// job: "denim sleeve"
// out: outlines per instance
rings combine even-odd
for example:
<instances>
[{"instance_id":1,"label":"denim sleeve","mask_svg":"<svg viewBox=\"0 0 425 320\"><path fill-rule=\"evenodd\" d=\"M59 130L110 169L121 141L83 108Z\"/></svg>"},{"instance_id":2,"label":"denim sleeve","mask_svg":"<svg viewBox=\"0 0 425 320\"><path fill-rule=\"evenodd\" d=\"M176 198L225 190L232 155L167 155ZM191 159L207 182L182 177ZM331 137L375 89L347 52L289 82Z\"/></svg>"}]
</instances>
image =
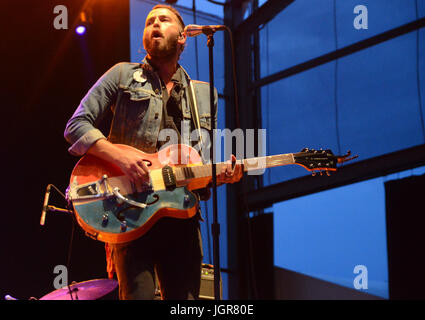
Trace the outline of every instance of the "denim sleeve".
<instances>
[{"instance_id":1,"label":"denim sleeve","mask_svg":"<svg viewBox=\"0 0 425 320\"><path fill-rule=\"evenodd\" d=\"M74 113L67 123L64 134L65 139L72 145L68 150L72 154L78 156L84 155L94 142L100 139L106 138L100 130L96 128L96 124L115 101L118 92L122 62L114 66L105 73L93 86L82 100Z\"/></svg>"}]
</instances>

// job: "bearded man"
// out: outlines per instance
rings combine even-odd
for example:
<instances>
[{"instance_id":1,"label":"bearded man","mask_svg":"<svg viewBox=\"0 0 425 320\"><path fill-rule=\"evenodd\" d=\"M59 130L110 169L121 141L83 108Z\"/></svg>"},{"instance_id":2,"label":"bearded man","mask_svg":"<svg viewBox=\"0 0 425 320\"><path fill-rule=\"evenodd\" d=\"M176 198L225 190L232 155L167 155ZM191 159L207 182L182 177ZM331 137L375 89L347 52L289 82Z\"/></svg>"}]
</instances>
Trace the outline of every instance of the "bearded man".
<instances>
[{"instance_id":1,"label":"bearded man","mask_svg":"<svg viewBox=\"0 0 425 320\"><path fill-rule=\"evenodd\" d=\"M68 152L77 156L89 154L117 165L133 183L139 183L149 175L149 171L140 154L118 148L115 144L126 144L148 153L156 153L164 143L159 137L162 129L173 129L181 138L182 123L189 123L192 129L196 129L190 95L196 100L198 122L203 129L211 129L211 121L216 121L216 115L210 115L209 83L191 80L185 70L177 63L186 43L185 25L178 11L170 6L157 4L147 15L143 37L143 44L147 54L142 63L118 63L105 73L88 92L67 124L65 131L65 138L71 145ZM147 233L128 243L106 244L107 260L107 269L110 278L116 273L119 285L119 298L124 300L131 299L154 299L157 275L162 299L184 300L189 299L198 299L200 286L202 261L203 256L199 222L201 216L200 211L191 219L161 218ZM218 184L237 182L241 177L243 172L239 164L234 169L230 164L219 172L217 179ZM113 119L108 137L104 136L97 126L105 113L110 107L113 112ZM205 199L205 189L198 191L199 199Z\"/></svg>"}]
</instances>

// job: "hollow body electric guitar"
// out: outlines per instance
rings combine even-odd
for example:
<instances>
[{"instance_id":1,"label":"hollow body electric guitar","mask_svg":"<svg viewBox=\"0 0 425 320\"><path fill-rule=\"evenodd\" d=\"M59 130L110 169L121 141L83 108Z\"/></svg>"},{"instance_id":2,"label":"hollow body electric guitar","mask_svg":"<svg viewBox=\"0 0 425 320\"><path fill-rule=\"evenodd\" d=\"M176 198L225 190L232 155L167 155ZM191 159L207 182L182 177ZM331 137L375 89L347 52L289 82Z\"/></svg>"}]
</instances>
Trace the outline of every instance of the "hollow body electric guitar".
<instances>
[{"instance_id":1,"label":"hollow body electric guitar","mask_svg":"<svg viewBox=\"0 0 425 320\"><path fill-rule=\"evenodd\" d=\"M206 187L210 184L212 177L212 164L203 164L202 159L195 149L185 145L172 145L153 154L148 154L127 145L116 145L121 149L139 153L149 169L149 175L137 184L132 183L124 174L118 166L91 155L86 155L80 159L72 172L67 195L74 209L77 222L90 237L100 241L111 243L121 243L134 240L145 233L162 217L170 217L186 219L194 216L197 212L199 199L192 191ZM337 170L337 164L352 159L349 152L344 156L336 156L329 150L312 150L304 149L300 152L240 160L236 162L242 165L245 172L253 170L263 170L271 167L295 164L300 165L311 172L322 171L328 172ZM218 173L228 163L216 163Z\"/></svg>"}]
</instances>

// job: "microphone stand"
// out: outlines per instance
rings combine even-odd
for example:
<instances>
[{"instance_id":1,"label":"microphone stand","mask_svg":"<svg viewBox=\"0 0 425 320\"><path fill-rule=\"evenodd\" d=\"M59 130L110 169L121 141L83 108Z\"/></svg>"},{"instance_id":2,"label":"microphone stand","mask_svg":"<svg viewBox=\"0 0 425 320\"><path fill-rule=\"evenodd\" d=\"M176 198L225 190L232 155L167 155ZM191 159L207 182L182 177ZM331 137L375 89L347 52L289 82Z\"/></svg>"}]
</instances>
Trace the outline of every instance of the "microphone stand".
<instances>
[{"instance_id":1,"label":"microphone stand","mask_svg":"<svg viewBox=\"0 0 425 320\"><path fill-rule=\"evenodd\" d=\"M215 147L215 119L216 112L214 102L214 83L213 60L214 34L216 30L209 28L203 30L203 33L207 35L207 45L209 49L209 76L210 98L211 128L212 137L211 141L212 159L212 178L213 200L213 222L211 226L211 229L213 237L213 254L214 276L214 288L215 300L220 300L220 268L219 245L220 224L218 223L217 202L217 177L216 170Z\"/></svg>"},{"instance_id":2,"label":"microphone stand","mask_svg":"<svg viewBox=\"0 0 425 320\"><path fill-rule=\"evenodd\" d=\"M71 214L73 219L72 224L72 228L69 246L68 249L68 253L66 267L68 271L70 267L70 261L72 249L72 245L75 231L75 213L71 207L70 203L68 201L67 196L60 191L57 187L50 183L47 188L46 194L50 193L50 187L53 187L68 203L68 209L60 208L52 205L48 205L48 194L45 198L45 203L43 206L43 210L45 210L44 215L49 211L54 212ZM75 293L75 300L78 300L78 295L77 293L78 289L71 290L70 286L71 285L67 284L68 291L70 295L71 300L74 300L73 295L73 290ZM44 225L45 215L43 218L43 211L42 216L40 223L42 225Z\"/></svg>"}]
</instances>

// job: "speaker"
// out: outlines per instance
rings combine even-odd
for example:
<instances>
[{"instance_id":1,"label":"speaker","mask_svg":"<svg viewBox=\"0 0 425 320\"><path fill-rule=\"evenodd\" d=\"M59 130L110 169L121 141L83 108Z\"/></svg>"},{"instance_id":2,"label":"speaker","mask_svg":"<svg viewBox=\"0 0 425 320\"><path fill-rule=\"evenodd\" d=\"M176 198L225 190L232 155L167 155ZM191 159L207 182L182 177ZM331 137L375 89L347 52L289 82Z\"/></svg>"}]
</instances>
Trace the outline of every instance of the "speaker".
<instances>
[{"instance_id":1,"label":"speaker","mask_svg":"<svg viewBox=\"0 0 425 320\"><path fill-rule=\"evenodd\" d=\"M214 288L214 266L209 264L203 264L202 266L201 279L200 291L199 295L199 299L204 300L213 300L215 299ZM222 284L221 273L220 276L220 283L219 281L220 289L219 295L220 301L222 298Z\"/></svg>"}]
</instances>

